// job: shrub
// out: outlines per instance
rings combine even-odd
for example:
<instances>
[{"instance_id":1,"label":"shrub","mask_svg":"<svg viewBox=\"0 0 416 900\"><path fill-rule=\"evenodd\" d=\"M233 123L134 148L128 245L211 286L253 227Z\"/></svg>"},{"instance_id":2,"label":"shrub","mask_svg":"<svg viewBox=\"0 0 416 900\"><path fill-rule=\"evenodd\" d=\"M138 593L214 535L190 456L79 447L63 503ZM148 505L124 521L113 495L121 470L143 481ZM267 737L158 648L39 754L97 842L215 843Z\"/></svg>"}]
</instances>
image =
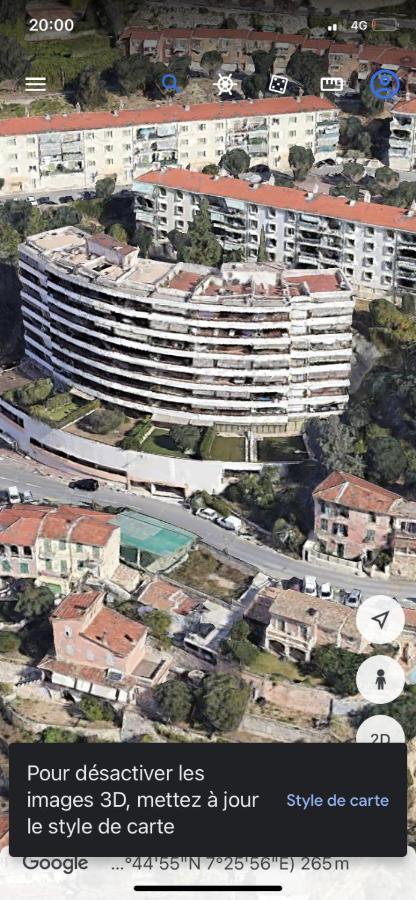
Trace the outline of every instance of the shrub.
<instances>
[{"instance_id":1,"label":"shrub","mask_svg":"<svg viewBox=\"0 0 416 900\"><path fill-rule=\"evenodd\" d=\"M48 727L42 732L42 743L75 743L80 742L80 738L77 734L58 727Z\"/></svg>"},{"instance_id":2,"label":"shrub","mask_svg":"<svg viewBox=\"0 0 416 900\"><path fill-rule=\"evenodd\" d=\"M114 722L116 715L110 703L97 699L91 696L88 696L81 699L79 703L79 707L85 719L89 721L105 721Z\"/></svg>"},{"instance_id":3,"label":"shrub","mask_svg":"<svg viewBox=\"0 0 416 900\"><path fill-rule=\"evenodd\" d=\"M170 680L158 686L155 690L155 696L163 716L169 722L186 721L189 717L192 707L193 699L191 691L184 681L177 680Z\"/></svg>"},{"instance_id":4,"label":"shrub","mask_svg":"<svg viewBox=\"0 0 416 900\"><path fill-rule=\"evenodd\" d=\"M139 450L151 430L151 416L147 416L133 427L124 437L120 445L122 449L129 450Z\"/></svg>"},{"instance_id":5,"label":"shrub","mask_svg":"<svg viewBox=\"0 0 416 900\"><path fill-rule=\"evenodd\" d=\"M204 679L198 700L198 714L203 722L207 724L211 730L228 731L236 728L239 724L243 715L249 699L250 689L248 685L237 676L225 674L218 674L208 676Z\"/></svg>"},{"instance_id":6,"label":"shrub","mask_svg":"<svg viewBox=\"0 0 416 900\"><path fill-rule=\"evenodd\" d=\"M217 511L220 515L225 517L233 513L233 509L226 501L219 497L212 495L205 491L203 491L201 496L203 501L202 505L207 506Z\"/></svg>"},{"instance_id":7,"label":"shrub","mask_svg":"<svg viewBox=\"0 0 416 900\"><path fill-rule=\"evenodd\" d=\"M43 402L49 398L53 392L54 386L51 378L41 378L34 382L29 384L22 388L15 391L14 394L14 398L16 403L24 408L28 408L34 404Z\"/></svg>"},{"instance_id":8,"label":"shrub","mask_svg":"<svg viewBox=\"0 0 416 900\"><path fill-rule=\"evenodd\" d=\"M176 425L171 428L170 435L177 448L183 452L188 452L195 453L201 438L201 429L192 425Z\"/></svg>"},{"instance_id":9,"label":"shrub","mask_svg":"<svg viewBox=\"0 0 416 900\"><path fill-rule=\"evenodd\" d=\"M80 424L82 430L95 434L107 434L118 429L124 420L124 415L122 411L118 409L109 408L105 409L98 409L89 414Z\"/></svg>"},{"instance_id":10,"label":"shrub","mask_svg":"<svg viewBox=\"0 0 416 900\"><path fill-rule=\"evenodd\" d=\"M13 632L5 631L0 631L0 653L5 653L9 652L18 651L20 647L21 642L19 636Z\"/></svg>"},{"instance_id":11,"label":"shrub","mask_svg":"<svg viewBox=\"0 0 416 900\"><path fill-rule=\"evenodd\" d=\"M199 452L201 459L206 460L211 458L211 454L214 441L216 436L215 428L211 427L206 429L200 444Z\"/></svg>"}]
</instances>

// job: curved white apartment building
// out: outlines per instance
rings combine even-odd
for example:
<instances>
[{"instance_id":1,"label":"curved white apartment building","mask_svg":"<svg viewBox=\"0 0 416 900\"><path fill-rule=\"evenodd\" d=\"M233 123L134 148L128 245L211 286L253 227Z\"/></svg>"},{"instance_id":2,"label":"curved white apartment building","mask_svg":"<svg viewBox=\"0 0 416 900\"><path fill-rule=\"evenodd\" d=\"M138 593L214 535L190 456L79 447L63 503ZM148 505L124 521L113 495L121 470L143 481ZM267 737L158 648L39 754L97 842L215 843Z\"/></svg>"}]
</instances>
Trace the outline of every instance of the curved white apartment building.
<instances>
[{"instance_id":1,"label":"curved white apartment building","mask_svg":"<svg viewBox=\"0 0 416 900\"><path fill-rule=\"evenodd\" d=\"M339 413L347 403L351 360L353 298L351 290L340 269L283 271L279 265L250 263L224 265L221 270L190 264L162 262L139 258L135 247L121 246L108 235L88 235L73 226L29 237L20 249L20 275L27 356L63 381L112 404L118 404L132 414L150 413L155 421L215 425L227 429L281 432L299 430L306 418Z\"/></svg>"}]
</instances>

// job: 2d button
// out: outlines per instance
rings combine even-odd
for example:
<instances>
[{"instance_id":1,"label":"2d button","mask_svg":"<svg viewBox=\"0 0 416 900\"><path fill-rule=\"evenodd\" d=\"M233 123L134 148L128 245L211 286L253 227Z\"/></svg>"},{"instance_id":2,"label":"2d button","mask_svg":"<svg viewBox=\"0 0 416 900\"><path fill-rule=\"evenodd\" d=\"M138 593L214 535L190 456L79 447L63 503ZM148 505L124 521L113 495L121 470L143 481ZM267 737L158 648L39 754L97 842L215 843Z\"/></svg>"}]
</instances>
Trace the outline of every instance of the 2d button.
<instances>
[{"instance_id":1,"label":"2d button","mask_svg":"<svg viewBox=\"0 0 416 900\"><path fill-rule=\"evenodd\" d=\"M405 675L403 670L399 663L387 656L381 655L376 655L370 657L361 664L357 672L356 681L358 690L364 698L373 703L378 704L389 703L398 697L403 690L405 682Z\"/></svg>"},{"instance_id":2,"label":"2d button","mask_svg":"<svg viewBox=\"0 0 416 900\"><path fill-rule=\"evenodd\" d=\"M356 623L360 632L369 643L386 644L396 639L402 633L405 623L405 616L403 608L395 599L387 595L373 595L362 603L357 612Z\"/></svg>"},{"instance_id":3,"label":"2d button","mask_svg":"<svg viewBox=\"0 0 416 900\"><path fill-rule=\"evenodd\" d=\"M356 742L361 743L373 743L377 744L394 743L405 743L406 739L403 729L399 722L392 717L384 715L375 715L364 720L357 731L356 738Z\"/></svg>"}]
</instances>

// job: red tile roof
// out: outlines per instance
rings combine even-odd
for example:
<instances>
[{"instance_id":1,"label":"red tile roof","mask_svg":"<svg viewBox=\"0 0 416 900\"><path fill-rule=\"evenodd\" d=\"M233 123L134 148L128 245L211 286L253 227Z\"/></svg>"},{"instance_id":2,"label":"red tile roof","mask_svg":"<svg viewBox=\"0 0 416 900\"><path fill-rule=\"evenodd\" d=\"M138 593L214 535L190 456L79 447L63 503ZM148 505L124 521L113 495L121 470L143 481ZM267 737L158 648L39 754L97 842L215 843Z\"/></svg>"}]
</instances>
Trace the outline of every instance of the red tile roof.
<instances>
[{"instance_id":1,"label":"red tile roof","mask_svg":"<svg viewBox=\"0 0 416 900\"><path fill-rule=\"evenodd\" d=\"M305 96L298 101L292 98L268 98L252 101L247 100L218 102L195 104L189 108L173 104L139 110L120 110L116 116L110 112L89 112L71 113L67 115L33 116L0 120L0 136L25 135L43 133L116 128L130 126L144 126L153 124L234 118L242 116L280 115L285 113L318 111L336 108L334 104L324 98Z\"/></svg>"},{"instance_id":2,"label":"red tile roof","mask_svg":"<svg viewBox=\"0 0 416 900\"><path fill-rule=\"evenodd\" d=\"M140 639L146 634L147 630L145 626L107 607L102 607L92 620L82 632L82 636L105 648L119 656L124 657L128 656Z\"/></svg>"},{"instance_id":3,"label":"red tile roof","mask_svg":"<svg viewBox=\"0 0 416 900\"><path fill-rule=\"evenodd\" d=\"M342 43L332 42L329 49L330 54L340 54L352 56L357 55L357 51L358 49L356 44L351 42L349 43Z\"/></svg>"},{"instance_id":4,"label":"red tile roof","mask_svg":"<svg viewBox=\"0 0 416 900\"><path fill-rule=\"evenodd\" d=\"M276 44L289 43L300 45L305 39L303 35L297 34L287 34L269 31L256 31L249 29L227 29L204 27L180 29L174 29L154 30L132 26L125 29L120 37L121 41L132 37L137 40L159 40L163 37L164 41L172 37L186 38L193 40L200 38L211 39L220 39L259 42L272 42Z\"/></svg>"},{"instance_id":5,"label":"red tile roof","mask_svg":"<svg viewBox=\"0 0 416 900\"><path fill-rule=\"evenodd\" d=\"M312 275L305 272L305 275L289 276L284 279L291 287L295 286L305 284L311 293L332 293L341 290L340 281L335 273L321 274Z\"/></svg>"},{"instance_id":6,"label":"red tile roof","mask_svg":"<svg viewBox=\"0 0 416 900\"><path fill-rule=\"evenodd\" d=\"M335 471L314 489L313 494L314 498L336 503L344 507L355 510L385 514L389 514L394 504L400 499L399 495L371 483L359 477L339 471Z\"/></svg>"},{"instance_id":7,"label":"red tile roof","mask_svg":"<svg viewBox=\"0 0 416 900\"><path fill-rule=\"evenodd\" d=\"M170 584L162 579L157 578L145 585L138 598L139 602L145 605L161 610L169 610L174 611L182 615L186 615L200 604L183 591L175 586Z\"/></svg>"},{"instance_id":8,"label":"red tile roof","mask_svg":"<svg viewBox=\"0 0 416 900\"><path fill-rule=\"evenodd\" d=\"M38 664L38 668L62 675L68 676L75 679L81 679L89 682L93 684L103 685L110 688L117 688L128 689L134 687L137 682L135 678L130 676L124 676L115 682L107 677L107 670L91 666L80 665L59 660L51 656L45 656Z\"/></svg>"},{"instance_id":9,"label":"red tile roof","mask_svg":"<svg viewBox=\"0 0 416 900\"><path fill-rule=\"evenodd\" d=\"M77 620L82 619L86 610L90 608L100 596L104 600L104 594L99 591L88 591L86 592L73 592L65 597L52 613L51 618L56 619L60 619Z\"/></svg>"},{"instance_id":10,"label":"red tile roof","mask_svg":"<svg viewBox=\"0 0 416 900\"><path fill-rule=\"evenodd\" d=\"M350 201L342 197L334 197L322 194L315 194L311 200L309 194L301 190L264 184L254 189L245 181L228 177L214 177L183 169L170 168L165 171L152 170L136 178L136 184L141 182L194 193L241 200L252 204L272 208L303 212L308 214L387 228L416 233L416 216L408 216L405 209L373 203Z\"/></svg>"},{"instance_id":11,"label":"red tile roof","mask_svg":"<svg viewBox=\"0 0 416 900\"><path fill-rule=\"evenodd\" d=\"M398 103L393 109L393 113L397 113L416 114L416 98L411 100L403 101Z\"/></svg>"},{"instance_id":12,"label":"red tile roof","mask_svg":"<svg viewBox=\"0 0 416 900\"><path fill-rule=\"evenodd\" d=\"M43 517L39 531L39 537L50 539L65 540L95 546L105 546L117 526L109 523L113 515L98 511L68 506L62 506L55 509L47 509L47 515Z\"/></svg>"},{"instance_id":13,"label":"red tile roof","mask_svg":"<svg viewBox=\"0 0 416 900\"><path fill-rule=\"evenodd\" d=\"M405 627L407 626L411 628L416 628L416 608L414 609L403 607L405 616Z\"/></svg>"}]
</instances>

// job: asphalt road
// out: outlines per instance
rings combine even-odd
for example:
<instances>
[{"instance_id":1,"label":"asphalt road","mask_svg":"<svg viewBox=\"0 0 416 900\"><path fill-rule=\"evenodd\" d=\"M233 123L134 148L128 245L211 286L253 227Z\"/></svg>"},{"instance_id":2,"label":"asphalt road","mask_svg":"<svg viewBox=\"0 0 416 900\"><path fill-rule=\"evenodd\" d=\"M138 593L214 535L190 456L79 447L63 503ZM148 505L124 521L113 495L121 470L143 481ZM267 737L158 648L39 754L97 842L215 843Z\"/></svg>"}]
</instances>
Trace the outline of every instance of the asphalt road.
<instances>
[{"instance_id":1,"label":"asphalt road","mask_svg":"<svg viewBox=\"0 0 416 900\"><path fill-rule=\"evenodd\" d=\"M193 515L179 503L154 498L147 495L130 492L103 483L95 493L76 490L67 487L71 477L54 469L45 474L46 467L39 466L35 461L4 453L0 449L0 491L15 484L20 490L29 489L35 498L74 503L93 500L106 505L126 506L193 532L208 544L234 558L250 565L275 578L286 579L295 576L314 575L319 583L329 582L335 587L351 590L355 588L361 589L365 597L378 593L388 593L400 599L416 597L416 585L412 582L397 579L372 579L351 574L334 566L309 563L287 557L251 538L242 538L225 531L218 526Z\"/></svg>"}]
</instances>

